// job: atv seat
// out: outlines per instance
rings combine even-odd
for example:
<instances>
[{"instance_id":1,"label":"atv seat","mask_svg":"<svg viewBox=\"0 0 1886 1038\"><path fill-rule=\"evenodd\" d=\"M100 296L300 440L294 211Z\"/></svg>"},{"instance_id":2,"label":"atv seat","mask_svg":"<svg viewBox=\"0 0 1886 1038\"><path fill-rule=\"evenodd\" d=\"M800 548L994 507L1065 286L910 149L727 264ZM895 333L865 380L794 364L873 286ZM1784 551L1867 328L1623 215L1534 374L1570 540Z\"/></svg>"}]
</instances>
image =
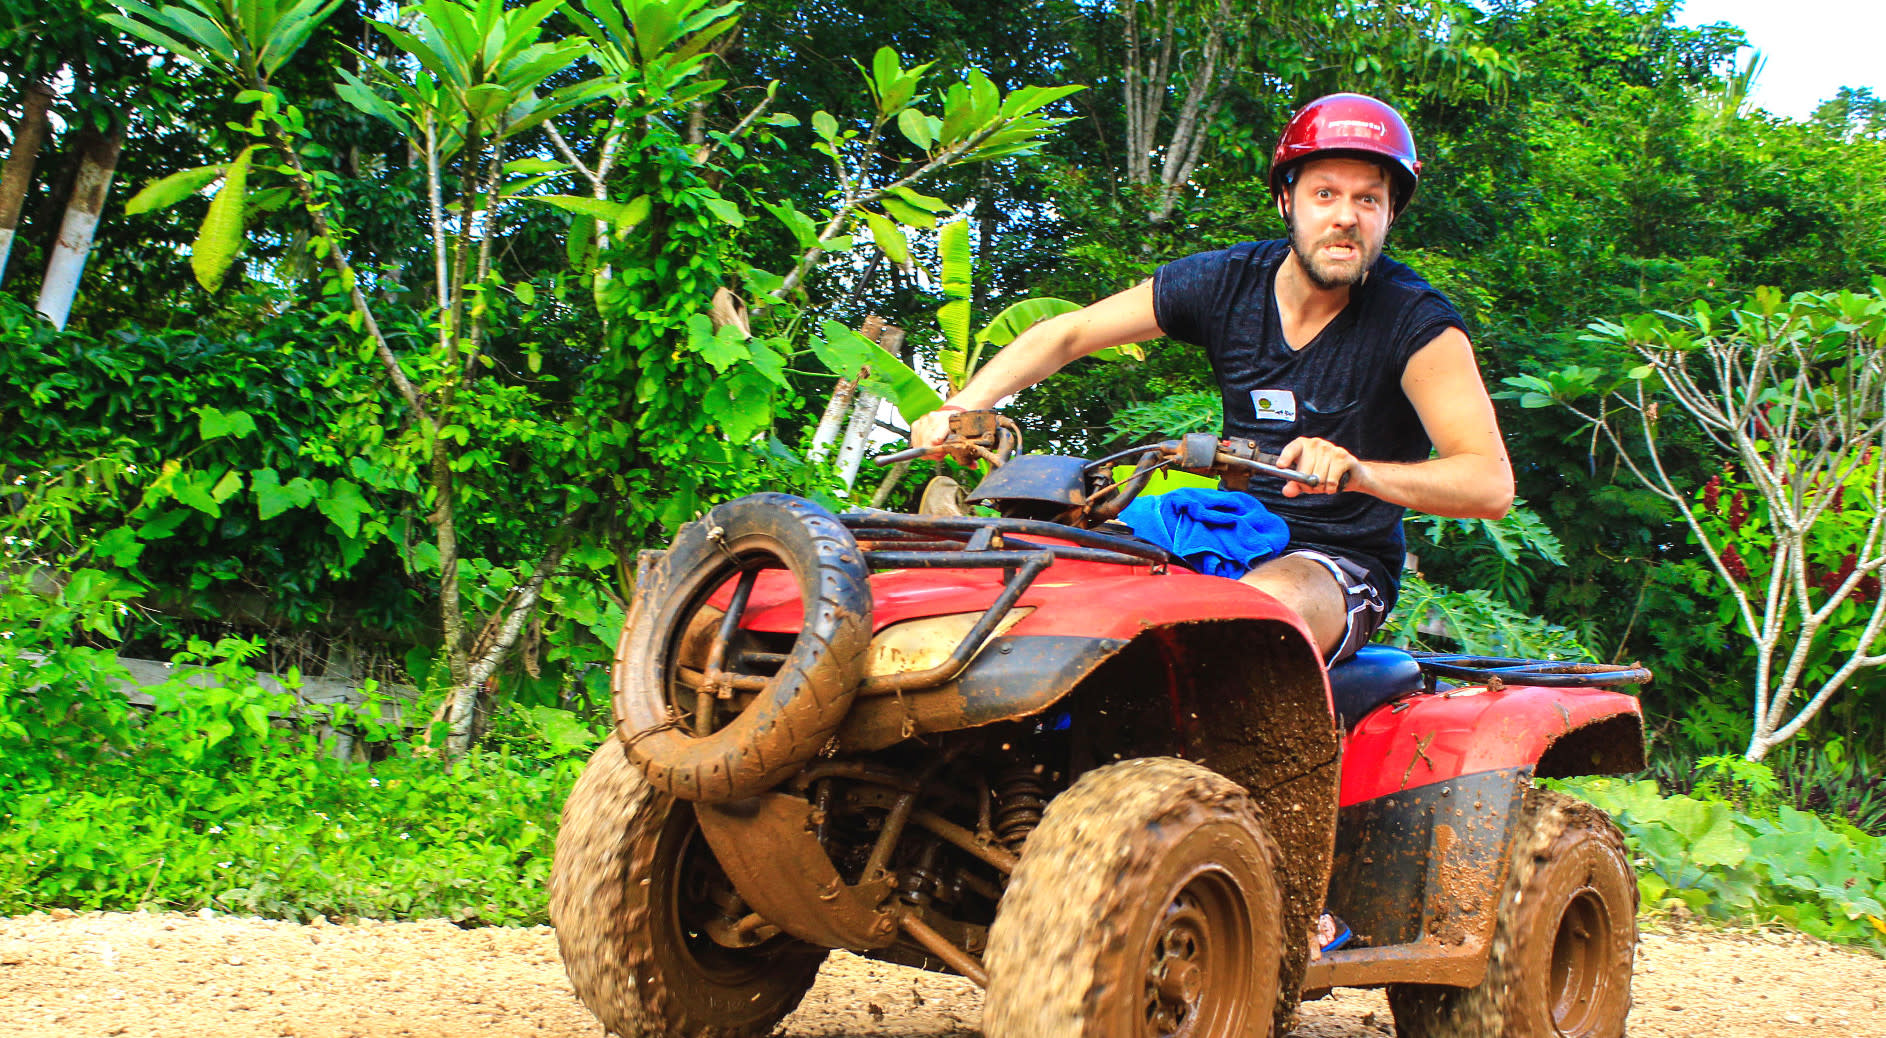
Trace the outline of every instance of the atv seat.
<instances>
[{"instance_id":1,"label":"atv seat","mask_svg":"<svg viewBox=\"0 0 1886 1038\"><path fill-rule=\"evenodd\" d=\"M1330 668L1328 674L1334 708L1343 730L1350 729L1376 707L1422 690L1425 684L1421 667L1409 652L1392 646L1371 644L1362 646L1354 655Z\"/></svg>"}]
</instances>

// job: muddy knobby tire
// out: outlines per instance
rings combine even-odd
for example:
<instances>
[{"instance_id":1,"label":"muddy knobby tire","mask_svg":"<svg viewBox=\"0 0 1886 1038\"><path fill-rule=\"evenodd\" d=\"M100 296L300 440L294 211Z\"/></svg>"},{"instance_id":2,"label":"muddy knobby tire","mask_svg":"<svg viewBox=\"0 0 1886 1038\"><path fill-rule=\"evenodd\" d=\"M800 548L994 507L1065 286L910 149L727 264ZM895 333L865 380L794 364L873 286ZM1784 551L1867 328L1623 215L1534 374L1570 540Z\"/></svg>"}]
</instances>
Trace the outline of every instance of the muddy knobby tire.
<instances>
[{"instance_id":1,"label":"muddy knobby tire","mask_svg":"<svg viewBox=\"0 0 1886 1038\"><path fill-rule=\"evenodd\" d=\"M697 906L688 901L690 855L711 855L695 824L692 806L656 791L628 760L620 742L611 738L595 752L564 806L550 882L550 913L567 973L580 1000L611 1033L626 1038L760 1038L796 1007L810 987L827 951L781 937L747 951L722 948L688 926Z\"/></svg>"},{"instance_id":2,"label":"muddy knobby tire","mask_svg":"<svg viewBox=\"0 0 1886 1038\"><path fill-rule=\"evenodd\" d=\"M1051 802L1039 827L1028 838L1021 860L998 906L985 959L989 980L982 1027L988 1038L1112 1038L1149 1033L1182 1033L1199 1038L1262 1038L1272 1033L1282 968L1281 897L1274 871L1278 853L1243 788L1202 766L1168 757L1121 762L1089 772Z\"/></svg>"},{"instance_id":3,"label":"muddy knobby tire","mask_svg":"<svg viewBox=\"0 0 1886 1038\"><path fill-rule=\"evenodd\" d=\"M639 588L619 645L613 680L617 733L655 788L682 799L724 804L776 786L825 747L846 715L861 679L872 628L868 569L853 536L832 514L813 502L788 494L762 493L717 505L701 519L685 525ZM671 701L677 642L707 597L743 568L769 560L792 571L805 607L803 625L785 662L746 708L717 730L699 737Z\"/></svg>"},{"instance_id":4,"label":"muddy knobby tire","mask_svg":"<svg viewBox=\"0 0 1886 1038\"><path fill-rule=\"evenodd\" d=\"M1485 978L1474 988L1406 984L1387 987L1398 1035L1408 1038L1622 1038L1631 1001L1639 892L1621 834L1604 812L1574 798L1543 789L1533 789L1516 833Z\"/></svg>"}]
</instances>

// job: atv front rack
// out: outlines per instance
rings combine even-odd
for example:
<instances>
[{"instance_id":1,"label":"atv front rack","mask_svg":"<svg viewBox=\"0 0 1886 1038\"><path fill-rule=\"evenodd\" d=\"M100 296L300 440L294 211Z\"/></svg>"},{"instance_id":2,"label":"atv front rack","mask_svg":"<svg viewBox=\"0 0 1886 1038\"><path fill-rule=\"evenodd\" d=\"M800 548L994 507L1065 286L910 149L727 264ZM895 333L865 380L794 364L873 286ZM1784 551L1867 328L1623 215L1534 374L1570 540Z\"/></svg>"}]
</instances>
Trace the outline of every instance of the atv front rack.
<instances>
[{"instance_id":1,"label":"atv front rack","mask_svg":"<svg viewBox=\"0 0 1886 1038\"><path fill-rule=\"evenodd\" d=\"M867 677L858 689L860 694L906 693L953 681L985 645L1010 609L1042 571L1059 559L1148 567L1161 574L1174 559L1165 550L1132 538L1072 528L1045 521L1007 518L916 516L889 512L865 511L843 513L838 519L852 532L870 569L1001 568L1006 574L1004 588L944 662L923 670ZM1030 538L1049 538L1070 543L1044 543Z\"/></svg>"},{"instance_id":2,"label":"atv front rack","mask_svg":"<svg viewBox=\"0 0 1886 1038\"><path fill-rule=\"evenodd\" d=\"M1507 658L1424 651L1411 651L1430 684L1436 677L1504 685L1567 688L1642 684L1651 680L1652 672L1641 666Z\"/></svg>"}]
</instances>

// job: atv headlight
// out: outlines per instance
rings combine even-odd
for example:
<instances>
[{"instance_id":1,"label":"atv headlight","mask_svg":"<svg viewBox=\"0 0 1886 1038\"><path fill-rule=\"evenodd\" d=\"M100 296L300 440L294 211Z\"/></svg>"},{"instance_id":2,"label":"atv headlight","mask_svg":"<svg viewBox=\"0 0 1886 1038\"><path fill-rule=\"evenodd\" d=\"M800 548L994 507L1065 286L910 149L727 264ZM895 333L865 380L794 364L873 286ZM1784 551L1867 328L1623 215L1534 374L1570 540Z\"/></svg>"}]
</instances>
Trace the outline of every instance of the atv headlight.
<instances>
[{"instance_id":1,"label":"atv headlight","mask_svg":"<svg viewBox=\"0 0 1886 1038\"><path fill-rule=\"evenodd\" d=\"M879 677L932 668L943 663L983 617L984 611L973 611L904 621L890 625L877 633L869 645L865 667L866 677ZM1003 634L1033 611L1035 606L1013 607L999 622L991 638Z\"/></svg>"}]
</instances>

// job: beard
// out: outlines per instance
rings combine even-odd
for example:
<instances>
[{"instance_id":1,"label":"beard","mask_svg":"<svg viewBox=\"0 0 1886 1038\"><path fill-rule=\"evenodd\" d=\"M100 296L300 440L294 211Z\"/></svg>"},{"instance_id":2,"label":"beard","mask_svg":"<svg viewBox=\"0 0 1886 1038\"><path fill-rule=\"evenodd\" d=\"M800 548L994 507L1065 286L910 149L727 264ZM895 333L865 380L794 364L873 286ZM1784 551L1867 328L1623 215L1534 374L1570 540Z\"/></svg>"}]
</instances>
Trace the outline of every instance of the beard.
<instances>
[{"instance_id":1,"label":"beard","mask_svg":"<svg viewBox=\"0 0 1886 1038\"><path fill-rule=\"evenodd\" d=\"M1289 234L1289 243L1312 286L1325 291L1362 284L1382 252L1383 241L1367 242L1353 232L1334 232L1313 243L1307 242L1294 216L1294 210L1289 210L1286 217ZM1356 259L1347 262L1323 261L1320 249L1331 244L1346 244L1355 247Z\"/></svg>"}]
</instances>

